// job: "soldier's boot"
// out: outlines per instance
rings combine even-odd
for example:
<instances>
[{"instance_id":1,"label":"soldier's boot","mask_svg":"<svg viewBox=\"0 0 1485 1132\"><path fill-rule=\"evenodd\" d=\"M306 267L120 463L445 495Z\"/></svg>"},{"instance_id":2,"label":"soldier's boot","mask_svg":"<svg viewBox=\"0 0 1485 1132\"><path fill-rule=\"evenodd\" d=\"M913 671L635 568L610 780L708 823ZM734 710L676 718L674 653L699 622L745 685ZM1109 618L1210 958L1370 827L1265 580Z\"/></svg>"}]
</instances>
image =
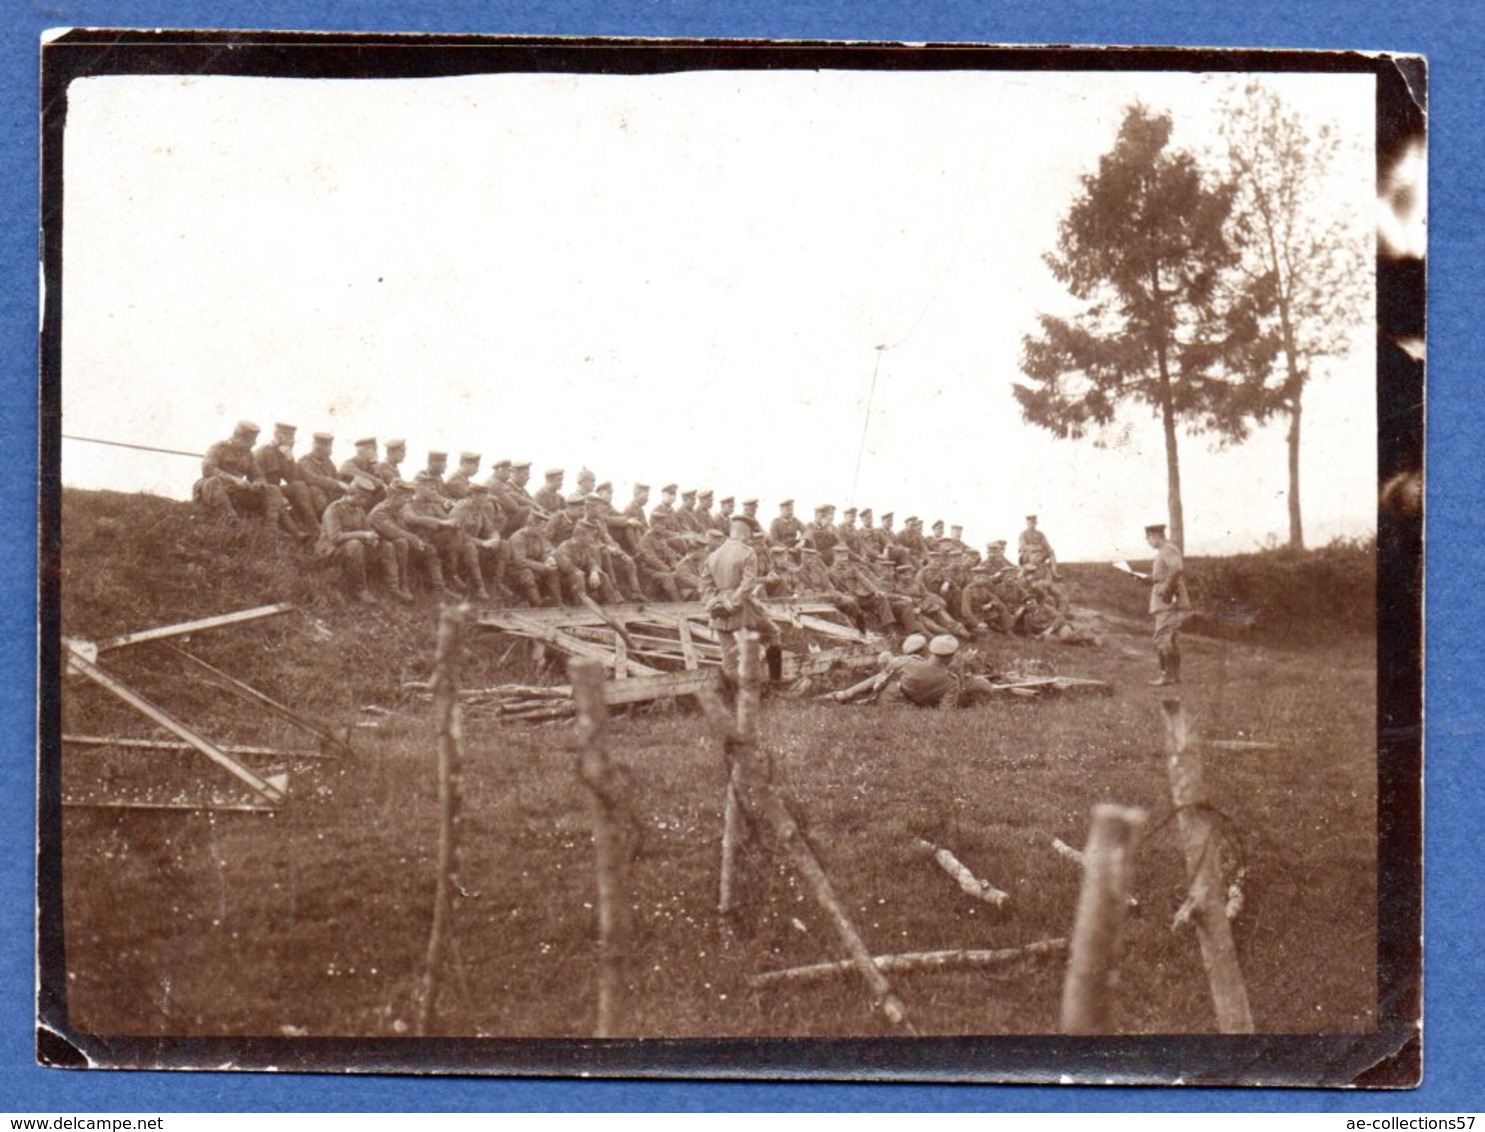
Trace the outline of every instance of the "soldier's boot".
<instances>
[{"instance_id":1,"label":"soldier's boot","mask_svg":"<svg viewBox=\"0 0 1485 1132\"><path fill-rule=\"evenodd\" d=\"M382 545L382 556L384 575L388 588L397 599L405 603L412 603L415 599L407 583L406 546L384 541Z\"/></svg>"},{"instance_id":2,"label":"soldier's boot","mask_svg":"<svg viewBox=\"0 0 1485 1132\"><path fill-rule=\"evenodd\" d=\"M1172 666L1170 655L1167 649L1162 648L1158 650L1157 656L1161 671L1160 677L1148 681L1151 686L1166 686L1176 683L1177 679L1173 678L1171 670Z\"/></svg>"},{"instance_id":3,"label":"soldier's boot","mask_svg":"<svg viewBox=\"0 0 1485 1132\"><path fill-rule=\"evenodd\" d=\"M429 576L430 586L436 597L453 600L458 600L461 595L446 585L443 564L437 554L429 554L426 559Z\"/></svg>"},{"instance_id":4,"label":"soldier's boot","mask_svg":"<svg viewBox=\"0 0 1485 1132\"><path fill-rule=\"evenodd\" d=\"M479 556L479 547L471 542L462 548L464 570L468 576L473 595L479 601L486 602L490 601L490 595L484 582Z\"/></svg>"},{"instance_id":5,"label":"soldier's boot","mask_svg":"<svg viewBox=\"0 0 1485 1132\"><path fill-rule=\"evenodd\" d=\"M1176 684L1181 684L1181 655L1179 649L1173 646L1170 652L1169 670L1171 679L1169 683Z\"/></svg>"},{"instance_id":6,"label":"soldier's boot","mask_svg":"<svg viewBox=\"0 0 1485 1132\"><path fill-rule=\"evenodd\" d=\"M342 548L342 577L351 600L362 603L374 603L374 597L369 593L363 545L357 541L352 541Z\"/></svg>"}]
</instances>

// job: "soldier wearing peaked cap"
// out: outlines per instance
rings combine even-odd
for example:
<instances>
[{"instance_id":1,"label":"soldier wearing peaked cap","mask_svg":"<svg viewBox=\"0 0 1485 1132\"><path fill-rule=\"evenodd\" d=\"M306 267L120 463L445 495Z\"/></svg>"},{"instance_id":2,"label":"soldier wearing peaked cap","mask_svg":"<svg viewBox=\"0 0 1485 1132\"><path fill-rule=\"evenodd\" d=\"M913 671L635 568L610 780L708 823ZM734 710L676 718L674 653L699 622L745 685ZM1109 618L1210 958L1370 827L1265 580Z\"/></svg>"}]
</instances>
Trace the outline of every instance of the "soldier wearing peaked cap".
<instances>
[{"instance_id":1,"label":"soldier wearing peaked cap","mask_svg":"<svg viewBox=\"0 0 1485 1132\"><path fill-rule=\"evenodd\" d=\"M515 461L512 465L512 472L510 481L509 492L515 512L523 523L529 510L537 506L527 486L530 480L531 465L530 461ZM503 499L502 506L507 506Z\"/></svg>"},{"instance_id":2,"label":"soldier wearing peaked cap","mask_svg":"<svg viewBox=\"0 0 1485 1132\"><path fill-rule=\"evenodd\" d=\"M495 463L492 475L488 481L494 501L499 507L502 517L502 537L508 539L525 527L532 511L536 509L544 523L548 515L547 510L538 507L533 499L528 503L516 489L514 483L514 468L511 460L503 458Z\"/></svg>"},{"instance_id":3,"label":"soldier wearing peaked cap","mask_svg":"<svg viewBox=\"0 0 1485 1132\"><path fill-rule=\"evenodd\" d=\"M564 501L565 470L560 468L550 468L545 472L543 485L535 492L533 498L535 503L550 515L562 509Z\"/></svg>"},{"instance_id":4,"label":"soldier wearing peaked cap","mask_svg":"<svg viewBox=\"0 0 1485 1132\"><path fill-rule=\"evenodd\" d=\"M345 494L346 486L339 476L332 455L334 436L327 432L316 432L313 436L312 450L297 461L300 474L308 489L314 513L317 521L321 519L329 503Z\"/></svg>"},{"instance_id":5,"label":"soldier wearing peaked cap","mask_svg":"<svg viewBox=\"0 0 1485 1132\"><path fill-rule=\"evenodd\" d=\"M769 533L774 544L797 550L805 532L805 526L794 514L794 500L791 498L780 501L779 512L770 525Z\"/></svg>"},{"instance_id":6,"label":"soldier wearing peaked cap","mask_svg":"<svg viewBox=\"0 0 1485 1132\"><path fill-rule=\"evenodd\" d=\"M347 494L329 504L321 521L320 533L315 550L315 558L318 563L338 566L347 593L354 600L367 603L374 601L367 584L367 563L379 550L380 538L370 524L368 514L378 484L371 477L357 474L347 486Z\"/></svg>"},{"instance_id":7,"label":"soldier wearing peaked cap","mask_svg":"<svg viewBox=\"0 0 1485 1132\"><path fill-rule=\"evenodd\" d=\"M538 513L533 510L526 526L505 542L505 576L507 585L522 599L532 606L560 604L562 600L560 577L553 546L545 533L544 524Z\"/></svg>"},{"instance_id":8,"label":"soldier wearing peaked cap","mask_svg":"<svg viewBox=\"0 0 1485 1132\"><path fill-rule=\"evenodd\" d=\"M400 601L409 602L414 600L410 585L409 565L414 549L420 560L427 550L424 539L405 525L404 510L412 498L413 488L411 483L398 479L386 485L387 497L371 507L368 516L368 525L378 535L379 543L376 548L387 587Z\"/></svg>"},{"instance_id":9,"label":"soldier wearing peaked cap","mask_svg":"<svg viewBox=\"0 0 1485 1132\"><path fill-rule=\"evenodd\" d=\"M1153 638L1161 675L1149 682L1157 686L1179 684L1181 680L1181 654L1179 644L1180 629L1189 616L1192 607L1184 576L1184 562L1181 550L1167 536L1165 523L1152 523L1145 527L1146 540L1156 553L1150 574L1137 576L1151 587L1149 610L1154 619Z\"/></svg>"},{"instance_id":10,"label":"soldier wearing peaked cap","mask_svg":"<svg viewBox=\"0 0 1485 1132\"><path fill-rule=\"evenodd\" d=\"M814 520L806 530L805 537L807 543L815 547L826 561L829 561L830 554L841 539L832 521L834 506L827 504L822 504L816 508Z\"/></svg>"},{"instance_id":11,"label":"soldier wearing peaked cap","mask_svg":"<svg viewBox=\"0 0 1485 1132\"><path fill-rule=\"evenodd\" d=\"M263 520L271 530L280 526L280 515L287 503L279 488L266 482L254 458L253 447L259 433L258 427L249 421L238 422L231 436L210 446L202 461L202 475L193 487L193 499L215 517L251 517Z\"/></svg>"},{"instance_id":12,"label":"soldier wearing peaked cap","mask_svg":"<svg viewBox=\"0 0 1485 1132\"><path fill-rule=\"evenodd\" d=\"M619 596L611 577L603 568L603 552L598 540L599 527L584 517L574 524L570 536L556 547L555 555L566 599L571 604L579 604L582 596L586 595L601 603L611 604L617 601Z\"/></svg>"},{"instance_id":13,"label":"soldier wearing peaked cap","mask_svg":"<svg viewBox=\"0 0 1485 1132\"><path fill-rule=\"evenodd\" d=\"M472 482L477 473L482 458L481 454L472 452L461 452L459 459L459 463L456 471L448 477L443 490L445 497L454 500L462 500L469 496Z\"/></svg>"},{"instance_id":14,"label":"soldier wearing peaked cap","mask_svg":"<svg viewBox=\"0 0 1485 1132\"><path fill-rule=\"evenodd\" d=\"M1026 517L1027 526L1018 539L1018 564L1024 567L1046 564L1051 568L1054 578L1056 573L1056 556L1044 532L1038 529L1038 515L1029 513Z\"/></svg>"},{"instance_id":15,"label":"soldier wearing peaked cap","mask_svg":"<svg viewBox=\"0 0 1485 1132\"><path fill-rule=\"evenodd\" d=\"M695 505L697 492L693 489L681 492L681 505L675 509L675 517L681 531L697 534L704 533L705 527L698 516Z\"/></svg>"},{"instance_id":16,"label":"soldier wearing peaked cap","mask_svg":"<svg viewBox=\"0 0 1485 1132\"><path fill-rule=\"evenodd\" d=\"M756 521L743 516L733 518L728 540L708 554L703 575L701 600L711 618L712 628L717 632L722 648L722 666L725 677L735 680L738 672L737 632L748 628L759 634L769 680L776 682L782 678L782 655L779 630L757 601L755 591L760 579L758 555L748 540L758 529Z\"/></svg>"},{"instance_id":17,"label":"soldier wearing peaked cap","mask_svg":"<svg viewBox=\"0 0 1485 1132\"><path fill-rule=\"evenodd\" d=\"M393 482L402 478L401 466L406 456L406 441L401 438L391 438L385 441L383 459L375 464L374 473L383 483L389 485Z\"/></svg>"},{"instance_id":18,"label":"soldier wearing peaked cap","mask_svg":"<svg viewBox=\"0 0 1485 1132\"><path fill-rule=\"evenodd\" d=\"M318 535L318 522L309 488L293 456L296 427L290 424L279 423L274 426L273 441L254 450L253 460L265 483L278 487L287 504L278 511L278 526L287 534L302 541L313 542Z\"/></svg>"}]
</instances>

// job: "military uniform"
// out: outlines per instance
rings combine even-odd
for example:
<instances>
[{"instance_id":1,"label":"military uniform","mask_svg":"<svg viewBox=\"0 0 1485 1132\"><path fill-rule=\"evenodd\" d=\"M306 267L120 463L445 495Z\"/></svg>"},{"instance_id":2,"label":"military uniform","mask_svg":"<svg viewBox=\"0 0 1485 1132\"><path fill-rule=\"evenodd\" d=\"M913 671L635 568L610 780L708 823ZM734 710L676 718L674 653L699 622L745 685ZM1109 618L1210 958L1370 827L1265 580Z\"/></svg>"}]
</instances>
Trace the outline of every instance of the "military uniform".
<instances>
[{"instance_id":1,"label":"military uniform","mask_svg":"<svg viewBox=\"0 0 1485 1132\"><path fill-rule=\"evenodd\" d=\"M597 537L598 531L596 526L584 519L576 523L569 538L557 546L555 556L565 595L570 604L578 604L582 595L587 595L604 604L612 604L619 599L611 577L604 571L603 553Z\"/></svg>"},{"instance_id":2,"label":"military uniform","mask_svg":"<svg viewBox=\"0 0 1485 1132\"><path fill-rule=\"evenodd\" d=\"M380 540L370 525L366 507L369 501L371 484L363 479L357 479L365 487L332 502L325 510L315 550L316 562L337 564L348 593L355 599L365 602L373 601L367 585L367 559L378 547Z\"/></svg>"},{"instance_id":3,"label":"military uniform","mask_svg":"<svg viewBox=\"0 0 1485 1132\"><path fill-rule=\"evenodd\" d=\"M421 537L404 526L403 510L411 495L411 486L396 480L388 489L388 497L371 508L368 517L369 526L379 537L378 551L386 583L398 598L409 602L414 598L409 585L409 565L411 548L415 547L420 558L427 549Z\"/></svg>"},{"instance_id":4,"label":"military uniform","mask_svg":"<svg viewBox=\"0 0 1485 1132\"><path fill-rule=\"evenodd\" d=\"M400 467L406 453L405 441L399 438L386 440L383 459L377 462L374 467L374 475L387 486L402 478Z\"/></svg>"},{"instance_id":5,"label":"military uniform","mask_svg":"<svg viewBox=\"0 0 1485 1132\"><path fill-rule=\"evenodd\" d=\"M1018 536L1018 563L1023 567L1045 563L1055 568L1056 562L1055 555L1048 539L1035 525L1036 516L1028 516L1028 527Z\"/></svg>"},{"instance_id":6,"label":"military uniform","mask_svg":"<svg viewBox=\"0 0 1485 1132\"><path fill-rule=\"evenodd\" d=\"M642 587L648 596L655 600L682 601L679 581L675 569L675 557L673 552L655 532L647 530L640 535L635 550L634 561Z\"/></svg>"},{"instance_id":7,"label":"military uniform","mask_svg":"<svg viewBox=\"0 0 1485 1132\"><path fill-rule=\"evenodd\" d=\"M769 529L770 536L773 543L794 550L805 533L805 524L792 512L793 500L787 500L780 503L781 513L773 519Z\"/></svg>"},{"instance_id":8,"label":"military uniform","mask_svg":"<svg viewBox=\"0 0 1485 1132\"><path fill-rule=\"evenodd\" d=\"M318 532L318 520L308 486L292 455L292 451L296 430L292 425L275 425L274 442L260 446L253 452L254 461L265 483L278 487L285 499L287 506L279 510L278 521L280 527L293 537L313 541Z\"/></svg>"},{"instance_id":9,"label":"military uniform","mask_svg":"<svg viewBox=\"0 0 1485 1132\"><path fill-rule=\"evenodd\" d=\"M736 635L739 630L749 629L758 633L764 646L770 679L777 680L781 674L782 657L779 651L780 633L767 613L759 606L754 593L759 578L757 553L748 543L734 536L708 555L702 581L701 600L710 616L712 628L717 632L722 648L722 664L725 675L735 678L738 672L738 651Z\"/></svg>"},{"instance_id":10,"label":"military uniform","mask_svg":"<svg viewBox=\"0 0 1485 1132\"><path fill-rule=\"evenodd\" d=\"M505 545L505 573L507 585L531 605L556 605L562 602L559 573L554 554L554 548L544 531L540 520L534 513L527 525L508 539Z\"/></svg>"},{"instance_id":11,"label":"military uniform","mask_svg":"<svg viewBox=\"0 0 1485 1132\"><path fill-rule=\"evenodd\" d=\"M1181 657L1179 645L1179 630L1189 616L1192 607L1184 576L1184 562L1181 550L1164 536L1164 526L1153 525L1146 531L1157 551L1148 580L1151 587L1148 609L1154 618L1153 639L1161 669L1161 676L1154 684L1178 684L1181 680Z\"/></svg>"},{"instance_id":12,"label":"military uniform","mask_svg":"<svg viewBox=\"0 0 1485 1132\"><path fill-rule=\"evenodd\" d=\"M486 582L498 588L503 580L502 530L503 519L487 485L472 484L468 496L458 501L449 515L460 535L457 550L464 579L478 600L487 601L490 597Z\"/></svg>"},{"instance_id":13,"label":"military uniform","mask_svg":"<svg viewBox=\"0 0 1485 1132\"><path fill-rule=\"evenodd\" d=\"M461 457L459 467L445 482L443 492L446 498L456 501L464 500L469 496L474 477L477 473L481 456L471 453L463 453Z\"/></svg>"},{"instance_id":14,"label":"military uniform","mask_svg":"<svg viewBox=\"0 0 1485 1132\"><path fill-rule=\"evenodd\" d=\"M331 456L333 437L327 433L315 433L313 449L297 461L302 480L307 486L312 507L317 520L321 519L329 503L345 494L346 489Z\"/></svg>"},{"instance_id":15,"label":"military uniform","mask_svg":"<svg viewBox=\"0 0 1485 1132\"><path fill-rule=\"evenodd\" d=\"M250 422L240 422L230 439L211 444L203 458L200 477L193 487L193 499L217 515L247 515L263 517L271 528L278 528L280 515L286 504L280 488L266 482L254 459L252 444L260 431Z\"/></svg>"}]
</instances>

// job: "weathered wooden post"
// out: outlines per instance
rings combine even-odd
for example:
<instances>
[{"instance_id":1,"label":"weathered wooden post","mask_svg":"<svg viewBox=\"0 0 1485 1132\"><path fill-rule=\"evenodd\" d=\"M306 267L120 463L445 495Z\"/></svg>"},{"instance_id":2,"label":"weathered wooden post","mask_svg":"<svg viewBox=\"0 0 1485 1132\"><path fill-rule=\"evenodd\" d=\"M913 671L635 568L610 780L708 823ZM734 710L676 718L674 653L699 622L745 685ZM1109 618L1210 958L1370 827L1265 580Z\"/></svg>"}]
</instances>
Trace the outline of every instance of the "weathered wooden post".
<instances>
[{"instance_id":1,"label":"weathered wooden post","mask_svg":"<svg viewBox=\"0 0 1485 1132\"><path fill-rule=\"evenodd\" d=\"M1254 1033L1254 1023L1226 911L1227 899L1213 827L1208 814L1200 755L1189 749L1188 719L1179 698L1166 698L1161 704L1165 725L1169 775L1190 885L1187 905L1197 933L1215 1007L1220 1033Z\"/></svg>"},{"instance_id":2,"label":"weathered wooden post","mask_svg":"<svg viewBox=\"0 0 1485 1132\"><path fill-rule=\"evenodd\" d=\"M629 846L625 830L628 804L621 778L609 760L606 742L607 708L604 696L604 666L600 660L579 658L569 662L570 683L577 710L577 725L581 748L579 772L590 793L594 828L598 944L597 1017L594 1036L602 1039L627 1033L628 1021L627 998L631 936L631 919L627 879Z\"/></svg>"},{"instance_id":3,"label":"weathered wooden post","mask_svg":"<svg viewBox=\"0 0 1485 1132\"><path fill-rule=\"evenodd\" d=\"M757 749L756 730L760 698L760 656L757 634L739 632L739 684L736 720L729 718L716 693L707 688L695 694L698 702L723 737L728 761L728 805L733 811L731 823L735 835L729 846L726 834L729 819L724 815L724 879L737 874L738 833L747 827L766 827L776 848L791 864L835 929L852 965L867 984L875 1005L892 1024L910 1034L916 1033L908 1018L905 1007L874 960L795 819L772 781L772 759ZM735 899L730 890L724 888L724 896Z\"/></svg>"},{"instance_id":4,"label":"weathered wooden post","mask_svg":"<svg viewBox=\"0 0 1485 1132\"><path fill-rule=\"evenodd\" d=\"M1084 873L1063 988L1061 1030L1068 1034L1099 1034L1112 1032L1112 993L1117 982L1122 934L1131 886L1133 852L1147 820L1143 810L1108 804L1093 806L1089 836L1083 852Z\"/></svg>"},{"instance_id":5,"label":"weathered wooden post","mask_svg":"<svg viewBox=\"0 0 1485 1132\"><path fill-rule=\"evenodd\" d=\"M438 628L432 685L437 744L439 830L435 898L416 1033L425 1036L436 1012L436 1006L451 929L452 899L458 876L461 786L462 713L458 685L458 660L464 613L463 606L454 605L442 610Z\"/></svg>"},{"instance_id":6,"label":"weathered wooden post","mask_svg":"<svg viewBox=\"0 0 1485 1132\"><path fill-rule=\"evenodd\" d=\"M738 681L734 740L727 745L727 782L725 787L718 909L724 915L730 914L736 906L740 847L747 835L738 797L738 781L743 760L755 761L757 751L757 723L761 697L759 668L760 662L757 634L747 630L738 632Z\"/></svg>"}]
</instances>

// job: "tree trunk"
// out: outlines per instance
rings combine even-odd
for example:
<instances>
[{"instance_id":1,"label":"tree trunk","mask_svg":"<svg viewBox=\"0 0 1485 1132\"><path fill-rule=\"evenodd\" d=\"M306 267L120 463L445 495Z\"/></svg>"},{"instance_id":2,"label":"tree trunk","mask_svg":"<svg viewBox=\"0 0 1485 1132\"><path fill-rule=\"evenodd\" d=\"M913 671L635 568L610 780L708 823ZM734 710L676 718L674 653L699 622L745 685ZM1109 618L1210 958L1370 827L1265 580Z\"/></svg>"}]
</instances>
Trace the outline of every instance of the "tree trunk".
<instances>
[{"instance_id":1,"label":"tree trunk","mask_svg":"<svg viewBox=\"0 0 1485 1132\"><path fill-rule=\"evenodd\" d=\"M1301 513L1300 490L1300 449L1302 406L1300 398L1300 390L1296 388L1290 413L1290 426L1288 432L1288 464L1289 482L1288 489L1289 547L1298 551L1304 547Z\"/></svg>"},{"instance_id":2,"label":"tree trunk","mask_svg":"<svg viewBox=\"0 0 1485 1132\"><path fill-rule=\"evenodd\" d=\"M1171 541L1184 553L1184 520L1181 494L1180 473L1176 419L1165 343L1161 342L1158 351L1159 374L1161 385L1161 411L1165 442L1168 489L1168 504Z\"/></svg>"}]
</instances>

